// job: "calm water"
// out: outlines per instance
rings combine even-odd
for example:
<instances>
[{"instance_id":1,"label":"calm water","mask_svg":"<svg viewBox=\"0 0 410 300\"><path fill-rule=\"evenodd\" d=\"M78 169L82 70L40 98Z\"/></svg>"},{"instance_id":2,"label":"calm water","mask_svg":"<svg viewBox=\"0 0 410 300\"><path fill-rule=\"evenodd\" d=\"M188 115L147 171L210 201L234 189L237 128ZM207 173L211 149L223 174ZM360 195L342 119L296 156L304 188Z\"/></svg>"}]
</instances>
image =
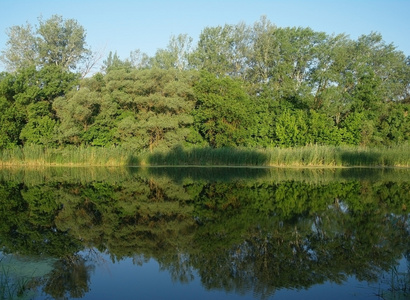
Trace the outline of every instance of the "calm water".
<instances>
[{"instance_id":1,"label":"calm water","mask_svg":"<svg viewBox=\"0 0 410 300\"><path fill-rule=\"evenodd\" d=\"M20 298L27 299L288 299L410 299L410 169L361 169L313 170L246 168L143 168L121 169L51 168L42 170L0 170L0 299Z\"/></svg>"}]
</instances>

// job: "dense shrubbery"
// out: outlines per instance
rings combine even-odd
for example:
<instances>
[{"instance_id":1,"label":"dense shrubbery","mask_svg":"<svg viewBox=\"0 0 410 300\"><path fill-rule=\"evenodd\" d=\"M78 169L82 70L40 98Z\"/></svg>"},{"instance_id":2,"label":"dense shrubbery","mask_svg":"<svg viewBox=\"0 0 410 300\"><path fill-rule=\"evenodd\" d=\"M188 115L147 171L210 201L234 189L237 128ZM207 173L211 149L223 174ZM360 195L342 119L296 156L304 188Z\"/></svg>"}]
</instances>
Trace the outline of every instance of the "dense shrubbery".
<instances>
[{"instance_id":1,"label":"dense shrubbery","mask_svg":"<svg viewBox=\"0 0 410 300\"><path fill-rule=\"evenodd\" d=\"M73 63L61 63L41 57L44 52L38 52L37 60L27 61L27 57L21 57L26 67L4 55L3 59L13 72L0 74L0 149L31 144L43 145L50 148L73 146L119 146L136 152L173 149L177 147L243 147L254 148L303 146L313 144L339 146L343 145L386 146L407 143L410 135L410 123L409 119L410 59L382 40L380 35L373 33L352 40L344 35L329 35L306 28L278 28L262 17L253 27L242 24L204 28L195 47L188 47L191 39L185 35L172 37L167 48L159 50L153 58L135 51L128 60L120 60L116 54L110 53L101 72L83 79L75 70ZM54 17L40 26L46 28L51 23L61 26L82 26ZM86 54L83 34L79 53ZM15 33L25 28L13 26Z\"/></svg>"}]
</instances>

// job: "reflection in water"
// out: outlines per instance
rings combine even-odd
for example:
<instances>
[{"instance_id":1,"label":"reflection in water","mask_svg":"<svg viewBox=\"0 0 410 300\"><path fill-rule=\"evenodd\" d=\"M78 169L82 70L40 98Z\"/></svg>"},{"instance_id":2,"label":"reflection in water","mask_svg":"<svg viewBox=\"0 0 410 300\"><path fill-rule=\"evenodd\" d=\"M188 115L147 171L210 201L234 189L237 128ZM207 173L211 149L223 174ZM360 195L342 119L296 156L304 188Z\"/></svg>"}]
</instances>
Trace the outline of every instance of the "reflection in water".
<instances>
[{"instance_id":1,"label":"reflection in water","mask_svg":"<svg viewBox=\"0 0 410 300\"><path fill-rule=\"evenodd\" d=\"M100 264L103 256L108 254L113 263L131 258L135 265L142 265L150 259L157 261L161 269L169 273L173 281L187 283L199 276L203 287L208 290L221 290L240 295L247 294L266 299L282 289L304 289L327 282L343 283L350 275L367 282L380 282L383 272L392 270L403 256L410 263L410 222L408 209L410 205L410 179L408 170L343 169L333 170L321 170L222 168L186 168L83 169L7 170L0 171L0 246L3 253L34 260L53 260L52 269L45 274L19 275L3 259L0 281L16 289L0 290L1 300L10 294L36 289L54 298L78 298L87 296L95 267ZM408 296L410 284L407 272L397 274L399 288L390 289L397 294Z\"/></svg>"}]
</instances>

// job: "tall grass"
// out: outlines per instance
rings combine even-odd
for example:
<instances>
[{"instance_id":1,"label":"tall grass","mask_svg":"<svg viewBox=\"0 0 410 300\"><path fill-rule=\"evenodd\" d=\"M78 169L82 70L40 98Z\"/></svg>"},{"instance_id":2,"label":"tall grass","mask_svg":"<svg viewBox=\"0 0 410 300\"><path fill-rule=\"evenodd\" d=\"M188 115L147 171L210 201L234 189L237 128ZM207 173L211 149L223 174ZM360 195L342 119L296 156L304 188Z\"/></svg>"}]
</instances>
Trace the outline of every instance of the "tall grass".
<instances>
[{"instance_id":1,"label":"tall grass","mask_svg":"<svg viewBox=\"0 0 410 300\"><path fill-rule=\"evenodd\" d=\"M163 151L146 154L142 159L148 163L148 165L194 165L215 166L219 165L234 166L266 166L268 163L268 158L265 152L249 149L219 148L220 149L206 148L198 148L184 149L179 147L169 151Z\"/></svg>"},{"instance_id":2,"label":"tall grass","mask_svg":"<svg viewBox=\"0 0 410 300\"><path fill-rule=\"evenodd\" d=\"M383 167L391 166L410 167L410 153L409 144L390 148L386 147L374 148L339 146L340 147L314 145L295 148L275 148L254 150L250 149L231 149L227 148L217 149L206 148L185 150L179 148L166 152L159 152L147 155L144 159L148 162L148 165L225 165L229 166L233 165L238 166L291 166L298 167L323 166L339 167L343 166L350 167L378 166Z\"/></svg>"},{"instance_id":3,"label":"tall grass","mask_svg":"<svg viewBox=\"0 0 410 300\"><path fill-rule=\"evenodd\" d=\"M105 148L93 147L68 147L60 149L48 148L36 145L31 145L23 147L18 147L10 149L5 149L0 151L0 164L5 165L28 165L33 166L50 165L75 166L79 165L104 166L116 166L127 165L129 157L132 155L132 151L118 147L109 147Z\"/></svg>"},{"instance_id":4,"label":"tall grass","mask_svg":"<svg viewBox=\"0 0 410 300\"><path fill-rule=\"evenodd\" d=\"M223 148L219 149L207 148L194 148L186 149L179 147L166 151L159 151L151 153L138 153L122 147L109 147L105 148L89 147L68 147L60 149L46 148L39 146L33 145L22 148L5 149L0 151L0 165L25 166L46 166L50 165L65 166L132 166L149 165L153 166L164 165L234 166L283 166L306 167L314 166L347 167L410 167L410 143L394 147L382 147L374 148L339 146L322 146L316 145L294 148L251 149L243 148Z\"/></svg>"},{"instance_id":5,"label":"tall grass","mask_svg":"<svg viewBox=\"0 0 410 300\"><path fill-rule=\"evenodd\" d=\"M270 160L270 165L285 166L335 166L358 167L370 166L375 167L379 166L382 167L392 166L401 167L410 167L410 152L409 144L393 147L384 147L372 148L362 147L340 146L321 146L315 145L297 148L288 148L284 149L280 148L271 149L267 150Z\"/></svg>"}]
</instances>

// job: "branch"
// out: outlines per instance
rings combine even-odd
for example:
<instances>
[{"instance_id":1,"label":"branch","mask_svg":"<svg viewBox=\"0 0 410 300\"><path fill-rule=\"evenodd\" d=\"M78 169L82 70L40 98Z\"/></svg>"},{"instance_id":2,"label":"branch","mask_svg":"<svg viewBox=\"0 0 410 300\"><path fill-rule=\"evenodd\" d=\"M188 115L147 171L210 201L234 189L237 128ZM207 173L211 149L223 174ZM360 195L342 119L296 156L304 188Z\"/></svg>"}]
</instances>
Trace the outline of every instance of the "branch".
<instances>
[{"instance_id":1,"label":"branch","mask_svg":"<svg viewBox=\"0 0 410 300\"><path fill-rule=\"evenodd\" d=\"M104 51L105 53L106 46L103 47L103 48L98 51L94 52L86 59L83 67L81 73L81 79L85 78L98 63L104 56Z\"/></svg>"}]
</instances>

